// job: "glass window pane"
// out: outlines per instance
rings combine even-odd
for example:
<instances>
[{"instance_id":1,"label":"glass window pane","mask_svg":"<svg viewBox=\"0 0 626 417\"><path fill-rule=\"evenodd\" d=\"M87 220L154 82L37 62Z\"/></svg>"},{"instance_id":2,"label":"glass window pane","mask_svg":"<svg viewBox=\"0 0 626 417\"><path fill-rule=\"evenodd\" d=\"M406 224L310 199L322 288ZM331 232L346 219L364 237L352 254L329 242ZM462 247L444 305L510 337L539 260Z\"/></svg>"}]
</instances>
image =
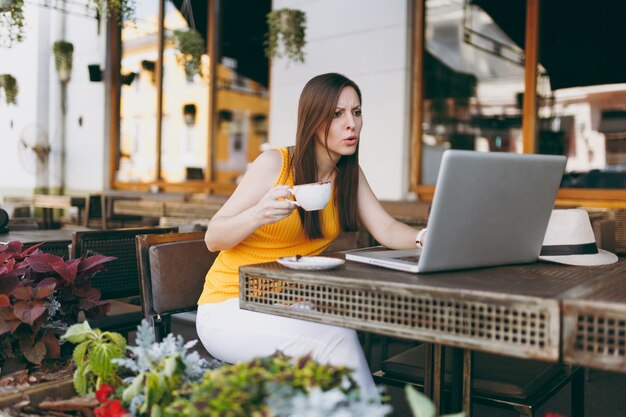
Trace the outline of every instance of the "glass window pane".
<instances>
[{"instance_id":1,"label":"glass window pane","mask_svg":"<svg viewBox=\"0 0 626 417\"><path fill-rule=\"evenodd\" d=\"M164 63L162 136L161 159L162 178L165 182L174 183L206 179L207 173L209 129L208 107L209 103L209 58L206 52L206 23L201 27L195 27L195 23L205 22L207 18L207 6L199 7L201 2L177 2L182 4L179 10L172 1L166 0ZM195 58L183 46L191 43L197 46L203 55Z\"/></svg>"},{"instance_id":2,"label":"glass window pane","mask_svg":"<svg viewBox=\"0 0 626 417\"><path fill-rule=\"evenodd\" d=\"M557 72L552 78L548 72L545 76L541 101L537 153L566 155L568 159L562 187L625 189L626 184L626 84L612 84L570 87L551 91L551 82L557 82Z\"/></svg>"},{"instance_id":3,"label":"glass window pane","mask_svg":"<svg viewBox=\"0 0 626 417\"><path fill-rule=\"evenodd\" d=\"M421 172L421 184L435 184L442 153L447 149L460 149L497 152L522 152L521 109L524 86L524 75L523 52L500 26L479 6L463 0L426 0L425 52L423 61L424 79L424 107Z\"/></svg>"},{"instance_id":4,"label":"glass window pane","mask_svg":"<svg viewBox=\"0 0 626 417\"><path fill-rule=\"evenodd\" d=\"M158 50L158 20L159 10L158 1L148 0L136 0L136 20L125 24L122 30L121 87L120 110L120 143L118 167L115 180L122 182L150 182L156 180L156 126L157 98L154 79Z\"/></svg>"},{"instance_id":5,"label":"glass window pane","mask_svg":"<svg viewBox=\"0 0 626 417\"><path fill-rule=\"evenodd\" d=\"M257 157L267 142L269 103L268 78L269 64L263 52L263 43L266 30L266 15L271 9L271 0L256 0L252 2L241 0L229 0L220 2L220 44L218 49L221 53L217 68L217 82L216 101L217 119L216 140L214 144L214 178L216 182L227 183L235 183L244 172L248 163ZM246 30L242 30L240 22L245 22Z\"/></svg>"}]
</instances>

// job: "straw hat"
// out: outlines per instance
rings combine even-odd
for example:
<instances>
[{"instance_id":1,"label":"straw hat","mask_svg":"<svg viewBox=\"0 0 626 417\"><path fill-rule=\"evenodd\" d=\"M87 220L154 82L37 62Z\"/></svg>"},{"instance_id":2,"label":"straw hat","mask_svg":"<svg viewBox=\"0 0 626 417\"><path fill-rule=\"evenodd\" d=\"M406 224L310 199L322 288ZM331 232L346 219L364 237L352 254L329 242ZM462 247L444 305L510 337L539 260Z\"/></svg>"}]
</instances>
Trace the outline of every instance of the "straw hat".
<instances>
[{"instance_id":1,"label":"straw hat","mask_svg":"<svg viewBox=\"0 0 626 417\"><path fill-rule=\"evenodd\" d=\"M539 259L547 261L571 265L587 266L612 264L618 260L616 255L607 251L597 248L590 220L587 212L581 209L569 209L567 210L553 210L548 225Z\"/></svg>"}]
</instances>

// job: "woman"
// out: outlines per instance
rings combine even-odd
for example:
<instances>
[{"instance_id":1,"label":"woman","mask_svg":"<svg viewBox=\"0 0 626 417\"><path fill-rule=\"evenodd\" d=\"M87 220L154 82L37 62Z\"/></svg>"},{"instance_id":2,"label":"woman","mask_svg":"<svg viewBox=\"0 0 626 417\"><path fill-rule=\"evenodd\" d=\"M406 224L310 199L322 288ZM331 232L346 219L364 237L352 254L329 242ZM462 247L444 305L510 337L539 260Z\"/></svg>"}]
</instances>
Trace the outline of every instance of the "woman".
<instances>
[{"instance_id":1,"label":"woman","mask_svg":"<svg viewBox=\"0 0 626 417\"><path fill-rule=\"evenodd\" d=\"M296 147L265 151L252 163L236 190L209 223L205 239L209 251L222 251L207 275L203 292L198 303L197 329L201 340L208 351L217 358L230 363L248 360L256 356L270 355L278 350L295 357L311 354L318 362L351 367L365 397L375 397L377 393L367 364L355 331L347 329L294 319L263 314L239 309L238 267L242 265L273 261L284 256L320 254L342 231L356 231L358 220L382 245L397 249L415 247L417 231L389 216L376 198L358 164L358 149L362 123L360 90L354 82L339 74L331 73L314 77L304 87L299 102ZM324 209L310 212L295 210L288 190L294 184L331 181L334 188L333 197Z\"/></svg>"}]
</instances>

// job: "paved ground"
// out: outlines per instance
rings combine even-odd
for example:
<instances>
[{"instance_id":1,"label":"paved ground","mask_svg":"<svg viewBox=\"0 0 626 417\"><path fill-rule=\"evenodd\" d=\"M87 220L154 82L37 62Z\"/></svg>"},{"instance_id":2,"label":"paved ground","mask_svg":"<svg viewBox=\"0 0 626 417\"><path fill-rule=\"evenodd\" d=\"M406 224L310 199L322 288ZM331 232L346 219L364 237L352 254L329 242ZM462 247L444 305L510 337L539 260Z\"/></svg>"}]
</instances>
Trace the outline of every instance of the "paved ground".
<instances>
[{"instance_id":1,"label":"paved ground","mask_svg":"<svg viewBox=\"0 0 626 417\"><path fill-rule=\"evenodd\" d=\"M626 417L626 374L618 374L592 370L590 374L590 379L585 385L585 417ZM570 393L569 385L564 388L551 400L535 413L535 417L543 417L549 412L558 413L565 417L571 416L570 403ZM391 397L391 402L394 408L394 417L412 417L406 406L402 389L391 388L387 391ZM472 417L515 417L517 413L481 406L475 406ZM195 325L185 320L175 320L172 327L174 332L182 335L187 340L196 339ZM401 351L409 346L406 342L396 341L390 345L390 353ZM375 338L372 357L376 357L379 351L379 342ZM376 368L380 365L373 359L372 368Z\"/></svg>"}]
</instances>

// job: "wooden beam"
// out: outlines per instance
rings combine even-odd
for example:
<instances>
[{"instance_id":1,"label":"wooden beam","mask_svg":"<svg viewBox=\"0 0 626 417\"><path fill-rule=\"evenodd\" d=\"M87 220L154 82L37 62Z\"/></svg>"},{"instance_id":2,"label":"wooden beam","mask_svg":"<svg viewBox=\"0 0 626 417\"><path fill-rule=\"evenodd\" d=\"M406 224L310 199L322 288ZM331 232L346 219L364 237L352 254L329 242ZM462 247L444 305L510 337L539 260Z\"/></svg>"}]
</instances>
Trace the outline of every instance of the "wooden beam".
<instances>
[{"instance_id":1,"label":"wooden beam","mask_svg":"<svg viewBox=\"0 0 626 417\"><path fill-rule=\"evenodd\" d=\"M207 116L209 125L207 143L208 150L207 155L207 172L205 176L205 180L208 187L214 180L213 160L215 153L215 144L217 140L217 120L215 107L217 90L216 86L217 78L217 71L220 52L218 42L220 42L219 35L219 0L208 0L207 31L207 44L208 54L210 58L208 96L208 109Z\"/></svg>"},{"instance_id":2,"label":"wooden beam","mask_svg":"<svg viewBox=\"0 0 626 417\"><path fill-rule=\"evenodd\" d=\"M120 72L121 62L121 28L118 18L116 14L112 14L110 18L106 19L107 25L107 48L104 72L108 98L108 114L105 116L108 120L109 156L109 161L108 184L109 188L113 188L119 163L120 155L120 109L121 87L121 76Z\"/></svg>"},{"instance_id":3,"label":"wooden beam","mask_svg":"<svg viewBox=\"0 0 626 417\"><path fill-rule=\"evenodd\" d=\"M522 132L523 136L523 153L535 153L538 128L538 110L537 87L539 45L539 31L540 33L539 16L540 0L527 0L526 8L525 49L525 88L523 104Z\"/></svg>"},{"instance_id":4,"label":"wooden beam","mask_svg":"<svg viewBox=\"0 0 626 417\"><path fill-rule=\"evenodd\" d=\"M155 181L160 181L162 178L162 121L163 111L162 107L163 101L163 77L164 55L164 33L165 29L164 25L165 11L165 0L159 0L159 19L158 23L159 27L158 32L158 56L156 70L156 86L157 90L156 117L156 169L157 167Z\"/></svg>"},{"instance_id":5,"label":"wooden beam","mask_svg":"<svg viewBox=\"0 0 626 417\"><path fill-rule=\"evenodd\" d=\"M409 127L410 135L410 190L414 191L421 181L421 152L423 113L423 81L424 63L423 59L425 44L425 4L426 0L412 0L412 39L413 45L412 49L411 70L411 80L410 123Z\"/></svg>"}]
</instances>

